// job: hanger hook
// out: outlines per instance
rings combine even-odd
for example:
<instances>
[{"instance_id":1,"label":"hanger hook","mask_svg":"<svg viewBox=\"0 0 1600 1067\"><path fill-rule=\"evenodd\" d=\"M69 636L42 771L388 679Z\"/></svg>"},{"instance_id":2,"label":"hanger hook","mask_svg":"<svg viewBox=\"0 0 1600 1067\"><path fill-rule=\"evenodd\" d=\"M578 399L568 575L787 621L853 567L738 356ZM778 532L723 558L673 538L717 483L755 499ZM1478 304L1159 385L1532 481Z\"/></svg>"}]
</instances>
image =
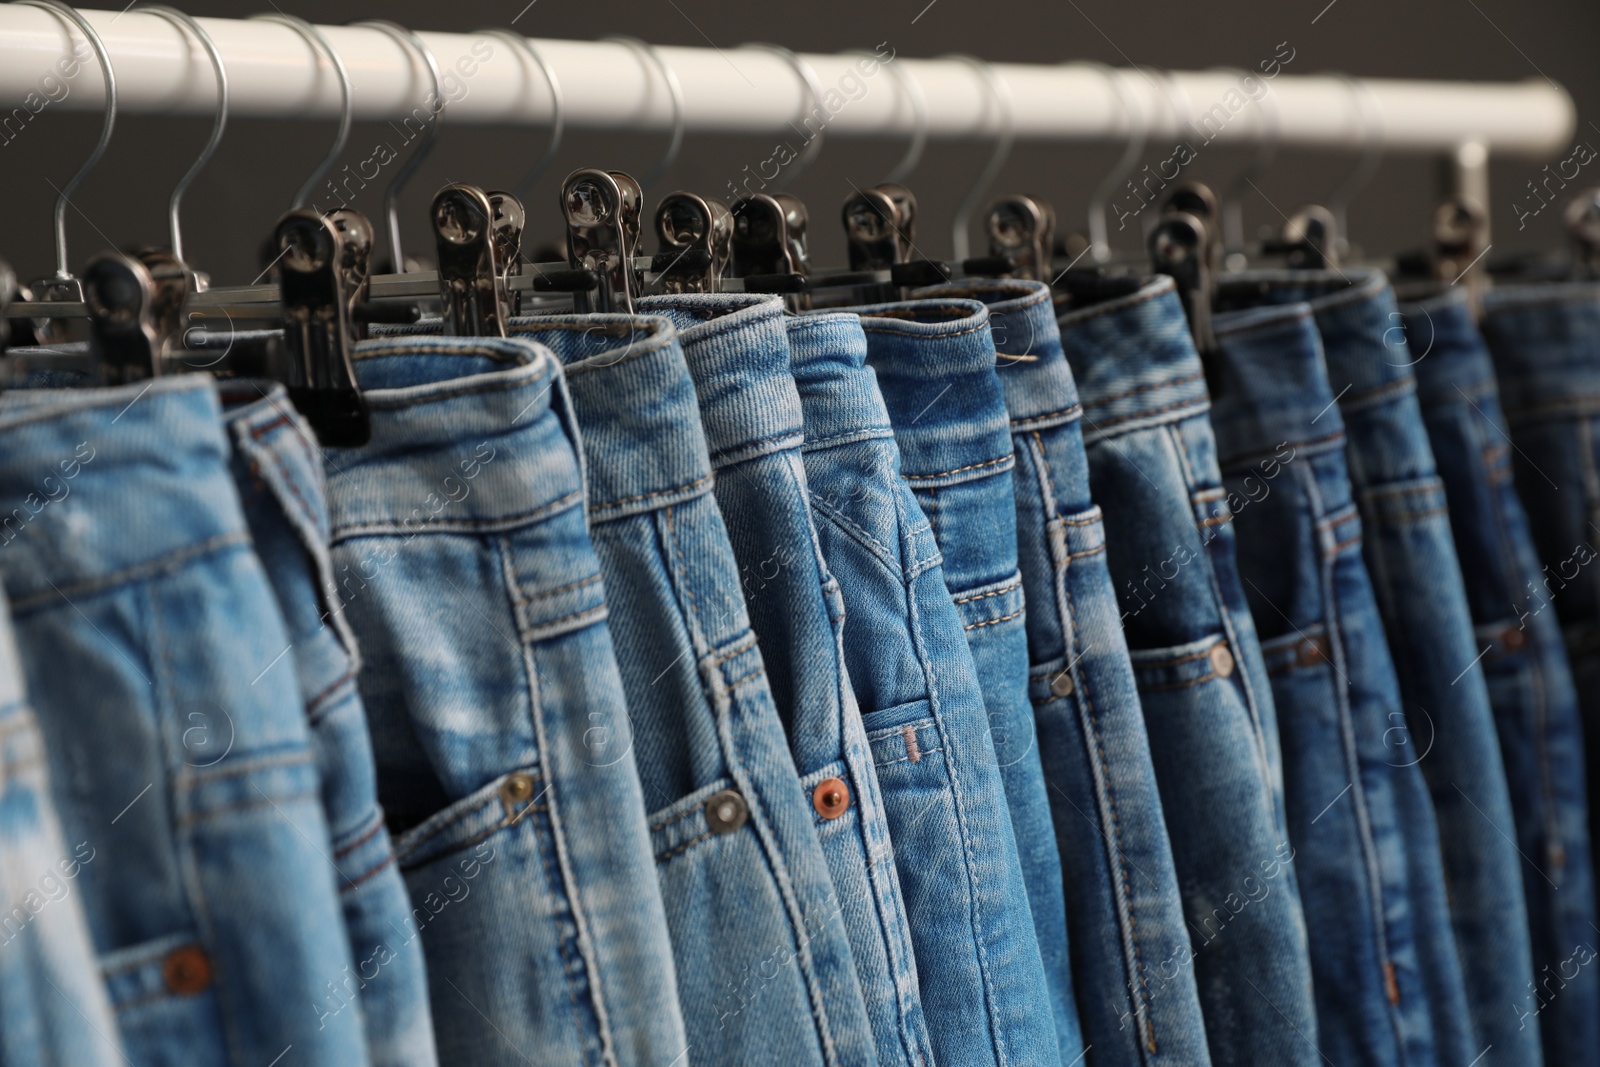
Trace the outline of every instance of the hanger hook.
<instances>
[{"instance_id":1,"label":"hanger hook","mask_svg":"<svg viewBox=\"0 0 1600 1067\"><path fill-rule=\"evenodd\" d=\"M328 155L298 191L292 205L294 209L304 208L312 193L331 170L345 148L353 119L353 103L349 73L341 58L318 28L305 20L295 16L275 12L251 16L252 19L275 22L285 25L303 37L315 52L319 52L329 60L338 76L341 94L342 114L334 143Z\"/></svg>"},{"instance_id":2,"label":"hanger hook","mask_svg":"<svg viewBox=\"0 0 1600 1067\"><path fill-rule=\"evenodd\" d=\"M1382 137L1382 115L1371 87L1364 82L1345 73L1335 73L1346 86L1365 140L1362 154L1328 199L1326 204L1337 225L1333 243L1341 259L1349 252L1347 213L1349 204L1369 182L1382 162L1385 152Z\"/></svg>"},{"instance_id":3,"label":"hanger hook","mask_svg":"<svg viewBox=\"0 0 1600 1067\"><path fill-rule=\"evenodd\" d=\"M1257 112L1253 120L1259 128L1269 131L1269 135L1260 139L1255 156L1251 163L1220 192L1223 246L1226 262L1236 256L1243 257L1246 244L1242 210L1244 186L1251 185L1264 174L1275 158L1281 138L1281 115L1268 85L1262 95L1253 99ZM1220 71L1238 75L1241 79L1256 76L1240 67L1217 67ZM1238 267L1230 265L1228 269L1242 269L1242 265Z\"/></svg>"},{"instance_id":4,"label":"hanger hook","mask_svg":"<svg viewBox=\"0 0 1600 1067\"><path fill-rule=\"evenodd\" d=\"M385 192L384 206L394 273L406 273L399 218L399 196L404 187L430 153L437 139L446 105L442 71L433 52L415 33L392 21L378 19L353 22L351 26L375 29L389 36L404 48L408 48L422 59L434 81L434 103L428 106L431 115L421 142L391 180Z\"/></svg>"},{"instance_id":5,"label":"hanger hook","mask_svg":"<svg viewBox=\"0 0 1600 1067\"><path fill-rule=\"evenodd\" d=\"M787 62L799 80L801 93L798 116L800 127L789 126L804 137L806 119L819 112L824 116L829 115L823 103L823 87L811 64L790 49L769 43L757 42L743 45L745 49L766 51L778 56ZM789 188L814 161L821 152L825 122L815 132L810 134L804 149L774 187L780 191ZM807 103L807 93L811 99L811 107Z\"/></svg>"},{"instance_id":6,"label":"hanger hook","mask_svg":"<svg viewBox=\"0 0 1600 1067\"><path fill-rule=\"evenodd\" d=\"M910 71L903 69L901 64L880 60L880 64L888 68L901 90L903 96L912 108L915 125L913 133L905 155L883 180L886 183L901 183L913 172L920 162L928 138L929 120L925 95L920 85ZM878 54L864 50L847 53L878 59Z\"/></svg>"},{"instance_id":7,"label":"hanger hook","mask_svg":"<svg viewBox=\"0 0 1600 1067\"><path fill-rule=\"evenodd\" d=\"M1136 104L1133 95L1123 83L1122 73L1104 64L1092 60L1075 64L1100 72L1116 96L1130 129L1130 135L1122 155L1094 192L1088 206L1087 220L1090 258L1097 263L1107 263L1112 257L1108 236L1106 209L1111 196L1137 163L1145 147L1150 125L1148 117Z\"/></svg>"},{"instance_id":8,"label":"hanger hook","mask_svg":"<svg viewBox=\"0 0 1600 1067\"><path fill-rule=\"evenodd\" d=\"M942 58L967 64L979 75L988 92L989 100L999 112L1001 128L989 160L956 210L952 220L952 258L958 261L967 260L969 251L968 225L970 218L1008 158L1014 141L1015 129L1013 101L1009 85L997 73L991 64L971 56L957 54Z\"/></svg>"},{"instance_id":9,"label":"hanger hook","mask_svg":"<svg viewBox=\"0 0 1600 1067\"><path fill-rule=\"evenodd\" d=\"M181 234L180 208L182 198L192 183L212 159L224 134L229 106L229 92L227 75L221 55L209 33L190 15L167 5L138 0L133 9L158 15L173 23L181 34L186 28L199 41L209 57L216 80L217 108L210 136L200 155L174 187L169 200L169 226L171 250L175 258L181 261L185 259Z\"/></svg>"},{"instance_id":10,"label":"hanger hook","mask_svg":"<svg viewBox=\"0 0 1600 1067\"><path fill-rule=\"evenodd\" d=\"M545 150L533 167L515 186L515 195L524 199L555 158L560 148L565 126L564 97L559 81L551 67L531 41L521 35L505 29L491 28L479 31L505 41L526 54L543 76L551 96L553 116L550 138Z\"/></svg>"},{"instance_id":11,"label":"hanger hook","mask_svg":"<svg viewBox=\"0 0 1600 1067\"><path fill-rule=\"evenodd\" d=\"M674 127L671 139L663 156L640 182L641 190L647 189L666 173L676 160L683 142L686 122L682 86L676 74L660 55L655 46L634 37L617 35L605 37L601 40L622 44L633 50L644 61L654 66L666 83L672 103Z\"/></svg>"},{"instance_id":12,"label":"hanger hook","mask_svg":"<svg viewBox=\"0 0 1600 1067\"><path fill-rule=\"evenodd\" d=\"M56 274L57 279L71 279L66 242L66 212L71 196L94 169L102 157L112 136L117 110L117 92L114 74L108 51L100 37L82 14L61 0L16 0L21 4L47 10L76 25L94 49L104 80L105 104L102 129L95 147L76 173L59 189L54 209L54 221L57 265Z\"/></svg>"}]
</instances>

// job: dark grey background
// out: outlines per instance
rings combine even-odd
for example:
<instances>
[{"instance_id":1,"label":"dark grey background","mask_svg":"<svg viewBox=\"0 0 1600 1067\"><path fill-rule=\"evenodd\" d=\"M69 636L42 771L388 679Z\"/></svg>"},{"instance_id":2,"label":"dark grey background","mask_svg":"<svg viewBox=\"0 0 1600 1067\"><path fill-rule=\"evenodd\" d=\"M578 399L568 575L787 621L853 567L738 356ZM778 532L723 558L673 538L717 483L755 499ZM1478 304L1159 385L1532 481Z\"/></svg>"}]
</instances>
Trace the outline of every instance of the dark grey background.
<instances>
[{"instance_id":1,"label":"dark grey background","mask_svg":"<svg viewBox=\"0 0 1600 1067\"><path fill-rule=\"evenodd\" d=\"M527 0L340 2L276 1L284 11L324 24L382 16L422 30L461 31L512 24L531 36L588 39L625 32L659 44L731 47L748 41L771 41L804 51L837 51L889 41L901 56L928 57L960 51L990 60L1051 63L1082 59L1184 70L1230 65L1254 70L1286 41L1295 52L1288 74L1342 71L1353 75L1503 81L1546 76L1569 90L1579 108L1575 138L1600 146L1600 4L1552 0L1425 0L1404 5L1382 0L1225 0L1155 4L1129 0L882 0L814 0L806 4L752 4L718 0L538 0L518 18ZM333 125L238 119L231 123L219 154L188 195L184 213L188 259L220 284L247 282L256 274L262 241L328 143ZM69 221L73 268L104 247L165 242L165 197L204 141L210 120L122 117L106 159L78 194ZM50 233L51 185L65 181L94 141L99 116L45 111L16 142L0 147L0 253L26 278L48 273L53 264ZM424 210L433 189L448 179L501 187L513 183L544 148L544 130L449 127L408 190L404 224L412 250L430 246ZM1351 210L1351 238L1379 256L1422 245L1436 191L1434 160L1391 154ZM843 259L837 209L851 187L878 181L900 156L904 144L833 140L793 189L811 208L813 261L827 267ZM1120 146L1019 144L990 192L1023 191L1050 198L1068 230L1079 229L1089 194L1117 157ZM657 159L665 137L571 134L557 162L528 199L530 241L542 245L560 237L554 206L559 177L578 165L644 172ZM949 216L987 157L981 142L932 144L909 183L922 203L918 246L931 257L949 254ZM1325 199L1354 160L1350 154L1286 149L1243 204L1251 235L1305 201ZM1571 147L1538 162L1505 159L1493 165L1491 195L1495 253L1562 240L1557 209L1546 209L1518 233L1513 208L1543 164L1570 156ZM770 152L769 138L691 137L655 193L682 187L714 195L728 176ZM1213 148L1195 163L1188 175L1222 186L1249 162L1250 150ZM242 17L270 7L269 0L175 0L196 16ZM346 163L367 157L383 125L356 125ZM1112 239L1121 251L1138 251L1134 226L1117 234ZM1153 165L1172 150L1153 143L1144 156ZM1578 180L1600 184L1599 161Z\"/></svg>"}]
</instances>

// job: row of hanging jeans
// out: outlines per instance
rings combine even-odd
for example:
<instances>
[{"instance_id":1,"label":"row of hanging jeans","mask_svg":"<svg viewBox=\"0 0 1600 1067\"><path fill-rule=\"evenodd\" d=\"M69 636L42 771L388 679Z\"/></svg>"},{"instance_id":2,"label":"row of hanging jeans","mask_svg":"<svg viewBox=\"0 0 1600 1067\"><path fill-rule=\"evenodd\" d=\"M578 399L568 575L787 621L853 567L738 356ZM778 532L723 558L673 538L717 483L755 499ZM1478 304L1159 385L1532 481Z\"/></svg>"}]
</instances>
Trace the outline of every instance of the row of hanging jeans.
<instances>
[{"instance_id":1,"label":"row of hanging jeans","mask_svg":"<svg viewBox=\"0 0 1600 1067\"><path fill-rule=\"evenodd\" d=\"M1600 590L1588 569L1600 514L1600 289L1588 283L1491 290L1476 323L1464 286L1396 291L1377 270L1232 272L1220 280L1213 352L1198 353L1171 278L1104 277L1057 294L1041 282L960 280L868 307L789 314L780 298L738 294L648 296L630 313L516 317L504 337L443 337L438 322L378 329L353 352L372 432L361 446L322 447L280 385L192 374L102 389L43 372L0 395L0 1061L6 1064L937 1065L1600 1065L1600 1002L1582 717L1600 714Z\"/></svg>"}]
</instances>

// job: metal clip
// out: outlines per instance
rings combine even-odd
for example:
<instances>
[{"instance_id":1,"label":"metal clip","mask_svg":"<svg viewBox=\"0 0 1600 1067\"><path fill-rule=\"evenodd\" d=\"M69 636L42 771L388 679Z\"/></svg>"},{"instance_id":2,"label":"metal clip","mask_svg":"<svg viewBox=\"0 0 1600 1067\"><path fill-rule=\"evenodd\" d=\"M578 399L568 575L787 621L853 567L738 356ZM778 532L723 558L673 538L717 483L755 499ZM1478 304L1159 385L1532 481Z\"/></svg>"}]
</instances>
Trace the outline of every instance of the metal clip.
<instances>
[{"instance_id":1,"label":"metal clip","mask_svg":"<svg viewBox=\"0 0 1600 1067\"><path fill-rule=\"evenodd\" d=\"M520 314L521 306L521 292L512 290L509 278L522 275L521 247L526 221L526 211L520 199L510 192L491 190L487 193L492 212L491 229L491 243L503 319Z\"/></svg>"},{"instance_id":2,"label":"metal clip","mask_svg":"<svg viewBox=\"0 0 1600 1067\"><path fill-rule=\"evenodd\" d=\"M274 232L283 254L280 260L280 293L287 361L285 379L290 399L315 430L323 445L348 447L363 444L370 438L370 419L367 404L357 384L350 352L355 336L351 300L346 291L346 279L361 270L370 257L372 232L370 225L350 226L353 239L366 245L347 254L339 223L302 208L283 215Z\"/></svg>"},{"instance_id":3,"label":"metal clip","mask_svg":"<svg viewBox=\"0 0 1600 1067\"><path fill-rule=\"evenodd\" d=\"M1013 266L1007 273L1013 277L1042 281L1052 281L1052 262L1055 222L1055 215L1051 204L1039 198L1019 195L1002 197L990 206L987 222L990 254L996 257L1007 257Z\"/></svg>"},{"instance_id":4,"label":"metal clip","mask_svg":"<svg viewBox=\"0 0 1600 1067\"><path fill-rule=\"evenodd\" d=\"M351 328L351 336L358 341L368 336L366 317L361 314L369 295L371 254L375 238L375 232L369 220L361 213L349 208L338 208L326 211L324 216L338 233L341 239L339 259L335 266L339 272Z\"/></svg>"},{"instance_id":5,"label":"metal clip","mask_svg":"<svg viewBox=\"0 0 1600 1067\"><path fill-rule=\"evenodd\" d=\"M91 330L91 347L100 381L109 385L119 385L161 376L168 347L181 331L183 308L193 284L193 271L167 251L146 248L129 255L109 251L93 257L85 267L82 284Z\"/></svg>"},{"instance_id":6,"label":"metal clip","mask_svg":"<svg viewBox=\"0 0 1600 1067\"><path fill-rule=\"evenodd\" d=\"M842 213L848 249L849 264L852 271L893 270L898 265L907 263L912 252L917 205L914 195L903 186L893 183L884 183L858 192L845 202ZM868 301L896 300L901 296L900 286L892 284L865 285L863 294Z\"/></svg>"},{"instance_id":7,"label":"metal clip","mask_svg":"<svg viewBox=\"0 0 1600 1067\"><path fill-rule=\"evenodd\" d=\"M720 291L721 278L729 263L734 225L730 210L720 201L679 190L663 198L655 214L655 225L661 248L651 264L651 271L659 275L660 290L665 293L712 293Z\"/></svg>"},{"instance_id":8,"label":"metal clip","mask_svg":"<svg viewBox=\"0 0 1600 1067\"><path fill-rule=\"evenodd\" d=\"M449 330L456 336L505 336L505 313L510 304L504 295L505 285L496 268L495 243L495 206L483 189L454 183L441 190L434 199L431 213L436 237L439 283Z\"/></svg>"},{"instance_id":9,"label":"metal clip","mask_svg":"<svg viewBox=\"0 0 1600 1067\"><path fill-rule=\"evenodd\" d=\"M1337 269L1340 263L1337 250L1338 228L1336 217L1331 210L1320 205L1313 204L1303 207L1287 220L1282 228L1280 240L1264 242L1263 251L1268 254L1282 254L1289 269L1308 270L1322 270Z\"/></svg>"},{"instance_id":10,"label":"metal clip","mask_svg":"<svg viewBox=\"0 0 1600 1067\"><path fill-rule=\"evenodd\" d=\"M1584 279L1600 278L1600 188L1589 188L1577 194L1564 210L1563 220L1572 243L1575 276Z\"/></svg>"},{"instance_id":11,"label":"metal clip","mask_svg":"<svg viewBox=\"0 0 1600 1067\"><path fill-rule=\"evenodd\" d=\"M1216 344L1211 322L1211 305L1215 290L1215 277L1208 262L1209 238L1206 225L1191 213L1167 210L1159 219L1147 242L1154 272L1171 276L1174 280L1188 320L1195 346L1203 358L1215 352Z\"/></svg>"},{"instance_id":12,"label":"metal clip","mask_svg":"<svg viewBox=\"0 0 1600 1067\"><path fill-rule=\"evenodd\" d=\"M638 182L625 173L586 168L571 172L561 186L561 205L567 229L567 251L570 267L591 272L597 280L596 290L573 292L574 309L579 312L632 312L637 285L631 261L638 246L642 194Z\"/></svg>"},{"instance_id":13,"label":"metal clip","mask_svg":"<svg viewBox=\"0 0 1600 1067\"><path fill-rule=\"evenodd\" d=\"M10 322L7 313L12 302L19 293L15 273L6 261L0 259L0 354L4 353L10 340Z\"/></svg>"},{"instance_id":14,"label":"metal clip","mask_svg":"<svg viewBox=\"0 0 1600 1067\"><path fill-rule=\"evenodd\" d=\"M742 279L747 292L783 293L790 311L808 310L812 305L811 295L806 287L810 269L807 239L808 216L804 203L790 193L764 194L738 199L732 207L733 229L731 240L732 275Z\"/></svg>"}]
</instances>

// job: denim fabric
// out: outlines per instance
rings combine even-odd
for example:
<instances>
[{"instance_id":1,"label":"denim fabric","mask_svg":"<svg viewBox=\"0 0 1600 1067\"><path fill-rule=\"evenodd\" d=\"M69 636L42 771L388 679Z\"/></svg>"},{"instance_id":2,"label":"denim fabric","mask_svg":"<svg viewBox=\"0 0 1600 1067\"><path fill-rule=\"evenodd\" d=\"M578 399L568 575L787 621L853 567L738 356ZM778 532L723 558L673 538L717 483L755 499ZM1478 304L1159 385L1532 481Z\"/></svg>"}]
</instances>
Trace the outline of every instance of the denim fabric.
<instances>
[{"instance_id":1,"label":"denim fabric","mask_svg":"<svg viewBox=\"0 0 1600 1067\"><path fill-rule=\"evenodd\" d=\"M113 389L10 391L0 401L0 508L6 516L2 564L29 694L39 713L64 840L87 850L73 887L82 902L129 1062L145 1065L264 1064L292 1049L296 1063L340 1065L368 1062L359 1013L320 1014L325 983L340 980L353 965L340 909L313 743L292 669L273 668L290 646L289 635L251 541L227 465L230 451L211 380L191 374Z\"/></svg>"},{"instance_id":2,"label":"denim fabric","mask_svg":"<svg viewBox=\"0 0 1600 1067\"><path fill-rule=\"evenodd\" d=\"M1108 566L1116 585L1191 936L1183 966L1194 965L1212 1060L1220 1064L1320 1063L1306 932L1283 810L1278 737L1270 688L1236 565L1234 540L1207 412L1210 407L1203 372L1170 278L1146 281L1130 295L1069 311L1059 319L1062 344L1080 391L1091 491L1104 511Z\"/></svg>"},{"instance_id":3,"label":"denim fabric","mask_svg":"<svg viewBox=\"0 0 1600 1067\"><path fill-rule=\"evenodd\" d=\"M1344 429L1309 306L1294 304L1218 314L1214 321L1219 350L1211 415L1237 540L1240 570L1260 633L1281 730L1287 814L1308 928L1322 1052L1332 1063L1464 1065L1476 1054L1467 1041L1470 1024L1449 912L1433 804L1415 755L1370 579L1361 555L1362 529L1346 468Z\"/></svg>"},{"instance_id":4,"label":"denim fabric","mask_svg":"<svg viewBox=\"0 0 1600 1067\"><path fill-rule=\"evenodd\" d=\"M320 1010L329 1017L352 1009L361 1017L373 1067L437 1064L421 941L404 934L412 907L378 803L376 775L365 713L355 684L360 661L345 616L333 610L338 595L328 546L330 531L322 456L311 429L292 406L282 385L228 382L222 396L233 452L232 471L256 551L268 574L294 648L278 669L294 668L317 756L324 808L354 969L326 982Z\"/></svg>"},{"instance_id":5,"label":"denim fabric","mask_svg":"<svg viewBox=\"0 0 1600 1067\"><path fill-rule=\"evenodd\" d=\"M1494 646L1482 659L1515 814L1536 982L1551 981L1522 1000L1523 1023L1540 1029L1547 1064L1600 1064L1600 973L1578 961L1594 958L1597 923L1586 798L1581 724L1575 687L1562 643L1560 623L1533 595L1541 572L1527 515L1512 484L1512 453L1489 353L1470 315L1464 289L1455 286L1401 309L1408 340L1428 354L1415 365L1422 410L1449 504L1453 532L1480 647Z\"/></svg>"},{"instance_id":6,"label":"denim fabric","mask_svg":"<svg viewBox=\"0 0 1600 1067\"><path fill-rule=\"evenodd\" d=\"M1353 270L1346 272L1260 272L1242 282L1269 302L1310 302L1322 342L1330 381L1347 431L1346 461L1364 532L1363 551L1400 683L1410 737L1433 796L1456 938L1476 1045L1468 1059L1484 1053L1481 1067L1499 1064L1536 1065L1542 1060L1538 1034L1519 1019L1533 981L1526 907L1509 792L1481 661L1490 646L1477 643L1445 502L1417 398L1413 366L1418 356L1409 350L1392 290L1379 271Z\"/></svg>"},{"instance_id":7,"label":"denim fabric","mask_svg":"<svg viewBox=\"0 0 1600 1067\"><path fill-rule=\"evenodd\" d=\"M1146 730L1105 556L1103 518L1091 500L1076 386L1062 350L1049 290L1041 282L999 281L955 284L922 292L988 303L1016 462L1013 475L1020 569L1026 600L1033 711L1065 881L1065 911L1078 1012L1092 1061L1101 1067L1210 1063L1194 972L1188 965L1189 940Z\"/></svg>"},{"instance_id":8,"label":"denim fabric","mask_svg":"<svg viewBox=\"0 0 1600 1067\"><path fill-rule=\"evenodd\" d=\"M670 949L607 619L605 596L585 520L583 467L566 388L557 362L545 349L508 339L400 337L361 342L355 354L358 379L373 412L370 442L325 452L337 603L355 633L365 661L357 680L370 722L379 791L414 907L399 939L422 938L440 1060L448 1064L664 1064L685 1048Z\"/></svg>"},{"instance_id":9,"label":"denim fabric","mask_svg":"<svg viewBox=\"0 0 1600 1067\"><path fill-rule=\"evenodd\" d=\"M771 694L801 777L798 793L808 808L831 873L839 916L850 945L878 1061L885 1064L930 1064L934 1054L920 1000L912 942L890 837L890 824L859 710L845 670L841 645L844 607L838 584L825 565L810 518L805 472L798 450L801 434L799 403L789 373L781 304L771 297L709 296L653 298L640 305L675 321L696 395L714 481L715 503L724 521L738 571L740 592L771 681ZM843 782L848 803L827 817L813 803L817 790L832 782Z\"/></svg>"},{"instance_id":10,"label":"denim fabric","mask_svg":"<svg viewBox=\"0 0 1600 1067\"><path fill-rule=\"evenodd\" d=\"M844 594L846 659L890 810L891 827L939 1063L1062 1063L1083 1055L1074 1012L1066 1017L1068 1058L1062 1061L1050 1000L1007 814L997 802L1003 788L989 738L984 700L958 608L951 598L930 524L905 480L889 412L867 361L870 349L861 318L849 313L804 316L789 322L788 352L804 416L804 458L818 538Z\"/></svg>"},{"instance_id":11,"label":"denim fabric","mask_svg":"<svg viewBox=\"0 0 1600 1067\"><path fill-rule=\"evenodd\" d=\"M774 707L764 649L758 646L738 587L740 571L712 490L714 478L684 352L669 321L651 316L585 315L518 320L516 331L551 347L566 366L591 478L589 515L609 599L638 762L690 1040L688 1060L697 1065L871 1065L878 1062L846 931L851 898L833 883L813 825L816 818ZM678 1050L663 1048L653 1063L666 1067Z\"/></svg>"},{"instance_id":12,"label":"denim fabric","mask_svg":"<svg viewBox=\"0 0 1600 1067\"><path fill-rule=\"evenodd\" d=\"M53 806L42 734L26 697L7 604L0 596L0 910L0 1066L19 1067L54 1064L102 1067L123 1062L122 1047L90 939L76 879L84 864L97 856L87 840L69 848Z\"/></svg>"},{"instance_id":13,"label":"denim fabric","mask_svg":"<svg viewBox=\"0 0 1600 1067\"><path fill-rule=\"evenodd\" d=\"M1424 404L1454 516L1457 480L1475 472L1480 491L1462 501L1478 516L1476 529L1456 521L1457 547L1468 570L1468 594L1484 645L1496 641L1483 662L1496 712L1523 854L1535 967L1535 989L1517 1003L1539 1020L1549 1065L1600 1063L1600 1000L1593 973L1597 939L1590 839L1600 746L1600 590L1595 568L1600 489L1594 431L1599 410L1600 288L1587 284L1502 288L1486 298L1483 330L1500 377L1498 398L1480 343L1467 325L1454 332L1454 311L1431 302L1422 306L1440 336L1429 359L1418 366ZM1460 387L1481 410L1455 414L1455 447L1440 442L1447 410L1435 398L1428 363L1458 351ZM1588 737L1588 809L1584 817L1584 736ZM1405 308L1410 336L1421 345L1411 308ZM1468 468L1468 441L1478 444Z\"/></svg>"}]
</instances>

